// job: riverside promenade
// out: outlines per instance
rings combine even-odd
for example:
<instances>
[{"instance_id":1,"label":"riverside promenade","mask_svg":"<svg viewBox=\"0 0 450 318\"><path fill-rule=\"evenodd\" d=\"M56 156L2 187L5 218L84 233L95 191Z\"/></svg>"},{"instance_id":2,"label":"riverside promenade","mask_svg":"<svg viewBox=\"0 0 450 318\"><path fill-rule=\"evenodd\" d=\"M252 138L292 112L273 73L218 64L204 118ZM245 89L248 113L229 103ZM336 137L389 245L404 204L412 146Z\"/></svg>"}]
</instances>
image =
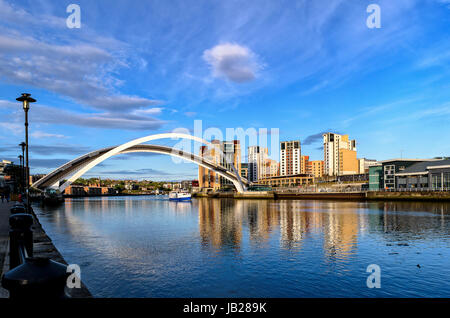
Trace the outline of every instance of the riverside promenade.
<instances>
[{"instance_id":1,"label":"riverside promenade","mask_svg":"<svg viewBox=\"0 0 450 318\"><path fill-rule=\"evenodd\" d=\"M193 197L223 198L246 199L267 199L282 200L286 199L303 200L346 200L369 201L446 201L450 201L450 191L360 191L338 192L306 192L294 191L290 192L286 191L282 192L274 191L259 192L255 191L256 192L233 193L235 192L214 192L206 194L204 193L194 193Z\"/></svg>"},{"instance_id":2,"label":"riverside promenade","mask_svg":"<svg viewBox=\"0 0 450 318\"><path fill-rule=\"evenodd\" d=\"M7 259L8 248L9 238L9 224L10 208L13 204L12 202L6 203L8 202L0 202L0 278L3 273L4 267L9 268L8 264L5 264L5 260ZM0 298L5 298L9 297L8 291L4 289L0 286Z\"/></svg>"},{"instance_id":3,"label":"riverside promenade","mask_svg":"<svg viewBox=\"0 0 450 318\"><path fill-rule=\"evenodd\" d=\"M38 218L33 214L34 218L34 222L32 227L33 231L33 257L42 257L49 258L57 262L68 265L62 256L53 244L51 240L47 235L39 222ZM9 224L10 208L15 202L3 203L0 202L0 276L9 270ZM72 298L91 298L92 296L87 288L82 281L81 288L68 289L66 286L66 294ZM7 290L3 289L0 285L0 298L8 298L9 294Z\"/></svg>"}]
</instances>

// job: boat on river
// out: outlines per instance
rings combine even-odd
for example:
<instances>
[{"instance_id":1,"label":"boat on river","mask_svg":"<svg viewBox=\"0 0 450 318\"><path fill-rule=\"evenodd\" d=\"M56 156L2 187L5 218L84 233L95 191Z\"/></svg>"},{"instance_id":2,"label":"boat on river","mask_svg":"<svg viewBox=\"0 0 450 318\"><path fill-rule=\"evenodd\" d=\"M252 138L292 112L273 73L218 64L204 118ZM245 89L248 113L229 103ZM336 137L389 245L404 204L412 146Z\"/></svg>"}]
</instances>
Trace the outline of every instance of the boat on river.
<instances>
[{"instance_id":1,"label":"boat on river","mask_svg":"<svg viewBox=\"0 0 450 318\"><path fill-rule=\"evenodd\" d=\"M169 200L172 201L190 201L191 199L191 194L188 192L180 191L182 192L175 191L173 191L169 193Z\"/></svg>"}]
</instances>

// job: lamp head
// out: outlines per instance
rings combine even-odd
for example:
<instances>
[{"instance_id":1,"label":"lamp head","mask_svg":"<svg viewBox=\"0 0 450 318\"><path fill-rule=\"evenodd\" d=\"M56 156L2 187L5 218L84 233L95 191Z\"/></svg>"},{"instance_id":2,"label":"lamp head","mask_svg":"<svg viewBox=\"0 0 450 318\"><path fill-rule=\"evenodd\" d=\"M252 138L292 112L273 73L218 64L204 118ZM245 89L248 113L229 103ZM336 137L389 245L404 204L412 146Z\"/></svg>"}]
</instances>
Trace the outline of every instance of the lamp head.
<instances>
[{"instance_id":1,"label":"lamp head","mask_svg":"<svg viewBox=\"0 0 450 318\"><path fill-rule=\"evenodd\" d=\"M32 103L37 101L29 96L31 96L31 94L26 93L22 93L22 96L21 96L15 99L18 101L24 102L23 103L23 108L26 112L29 108L29 103Z\"/></svg>"}]
</instances>

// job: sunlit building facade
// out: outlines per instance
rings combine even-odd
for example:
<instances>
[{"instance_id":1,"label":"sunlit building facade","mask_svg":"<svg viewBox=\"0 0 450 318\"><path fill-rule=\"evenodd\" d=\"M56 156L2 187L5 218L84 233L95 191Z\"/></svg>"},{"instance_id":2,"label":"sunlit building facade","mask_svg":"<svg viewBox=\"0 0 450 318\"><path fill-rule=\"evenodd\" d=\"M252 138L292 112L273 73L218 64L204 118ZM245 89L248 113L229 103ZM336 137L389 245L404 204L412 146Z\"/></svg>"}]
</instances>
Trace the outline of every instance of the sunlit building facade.
<instances>
[{"instance_id":1,"label":"sunlit building facade","mask_svg":"<svg viewBox=\"0 0 450 318\"><path fill-rule=\"evenodd\" d=\"M301 174L301 145L299 140L294 141L284 141L280 143L280 176L284 176L295 175Z\"/></svg>"},{"instance_id":2,"label":"sunlit building facade","mask_svg":"<svg viewBox=\"0 0 450 318\"><path fill-rule=\"evenodd\" d=\"M327 133L323 135L324 163L324 174L330 176L338 176L352 174L358 174L359 169L358 165L356 144L356 140L350 140L348 135L341 135L333 133Z\"/></svg>"}]
</instances>

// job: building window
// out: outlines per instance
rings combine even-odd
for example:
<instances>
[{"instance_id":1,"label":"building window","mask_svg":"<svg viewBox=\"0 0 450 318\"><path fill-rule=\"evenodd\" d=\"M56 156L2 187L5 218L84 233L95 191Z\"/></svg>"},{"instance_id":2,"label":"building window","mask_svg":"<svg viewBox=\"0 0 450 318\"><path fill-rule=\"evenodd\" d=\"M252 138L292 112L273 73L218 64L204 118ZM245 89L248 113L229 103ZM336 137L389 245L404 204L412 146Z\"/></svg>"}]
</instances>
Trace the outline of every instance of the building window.
<instances>
[{"instance_id":1,"label":"building window","mask_svg":"<svg viewBox=\"0 0 450 318\"><path fill-rule=\"evenodd\" d=\"M432 174L432 188L436 190L441 189L442 186L441 181L441 174Z\"/></svg>"},{"instance_id":2,"label":"building window","mask_svg":"<svg viewBox=\"0 0 450 318\"><path fill-rule=\"evenodd\" d=\"M448 172L443 174L443 187L449 189L450 189L450 172Z\"/></svg>"}]
</instances>

